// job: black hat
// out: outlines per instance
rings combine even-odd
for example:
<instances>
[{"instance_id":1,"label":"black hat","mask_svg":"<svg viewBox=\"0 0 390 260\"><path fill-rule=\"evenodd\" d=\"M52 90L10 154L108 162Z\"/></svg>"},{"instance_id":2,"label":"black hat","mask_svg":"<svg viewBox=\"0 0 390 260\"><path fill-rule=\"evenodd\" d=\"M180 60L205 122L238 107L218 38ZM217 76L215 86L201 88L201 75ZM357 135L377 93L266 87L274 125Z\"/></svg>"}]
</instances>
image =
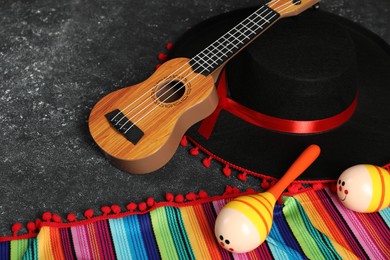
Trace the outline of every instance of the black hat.
<instances>
[{"instance_id":1,"label":"black hat","mask_svg":"<svg viewBox=\"0 0 390 260\"><path fill-rule=\"evenodd\" d=\"M218 83L220 105L212 115L188 130L188 138L209 155L242 171L262 174L277 178L281 175L298 153L311 144L318 144L322 150L320 157L299 179L308 181L325 180L335 180L347 168L356 164L365 163L383 166L390 163L390 47L377 36L357 24L335 15L318 10L309 10L297 16L280 20L260 36L226 65ZM168 57L192 57L255 10L248 8L227 13L210 19L192 28L176 41Z\"/></svg>"}]
</instances>

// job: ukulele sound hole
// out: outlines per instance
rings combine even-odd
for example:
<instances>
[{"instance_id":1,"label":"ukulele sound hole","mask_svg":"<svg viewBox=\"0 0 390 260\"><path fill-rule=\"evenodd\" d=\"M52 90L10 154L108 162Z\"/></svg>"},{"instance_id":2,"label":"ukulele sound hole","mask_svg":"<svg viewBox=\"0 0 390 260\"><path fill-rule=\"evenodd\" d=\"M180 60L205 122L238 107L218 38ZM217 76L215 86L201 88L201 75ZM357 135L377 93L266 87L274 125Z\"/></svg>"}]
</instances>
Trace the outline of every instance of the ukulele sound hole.
<instances>
[{"instance_id":1,"label":"ukulele sound hole","mask_svg":"<svg viewBox=\"0 0 390 260\"><path fill-rule=\"evenodd\" d=\"M157 90L156 95L159 101L165 103L170 103L174 102L178 100L184 95L185 91L185 84L180 81L169 81L171 82L162 83L160 87Z\"/></svg>"}]
</instances>

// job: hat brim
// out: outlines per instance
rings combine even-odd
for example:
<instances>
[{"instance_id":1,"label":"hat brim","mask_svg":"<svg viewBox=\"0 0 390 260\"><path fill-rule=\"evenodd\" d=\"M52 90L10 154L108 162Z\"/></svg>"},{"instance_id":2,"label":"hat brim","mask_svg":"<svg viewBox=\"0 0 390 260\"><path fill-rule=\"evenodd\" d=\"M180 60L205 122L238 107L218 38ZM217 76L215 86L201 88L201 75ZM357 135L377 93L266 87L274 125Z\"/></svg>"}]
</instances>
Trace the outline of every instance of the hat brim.
<instances>
[{"instance_id":1,"label":"hat brim","mask_svg":"<svg viewBox=\"0 0 390 260\"><path fill-rule=\"evenodd\" d=\"M304 19L310 27L310 19L330 19L347 30L354 42L357 54L359 84L358 88L359 98L357 107L351 118L341 126L325 133L306 135L297 135L272 131L248 123L225 111L220 113L210 138L206 139L198 133L199 124L192 127L187 133L195 142L210 153L232 164L249 171L264 174L279 179L288 166L304 148L311 144L318 144L322 150L320 157L299 179L312 181L317 180L333 180L338 178L342 171L349 167L357 164L366 163L382 166L390 162L390 107L389 103L390 91L390 47L376 35L361 26L346 19L323 11L308 11L295 18L285 19ZM210 19L192 28L176 41L170 54L171 58L180 56L192 57L256 9L249 8L230 12ZM266 37L266 32L255 41L261 41L262 37ZM279 22L273 27L284 25ZM233 66L230 62L225 66ZM251 45L247 48L255 48Z\"/></svg>"}]
</instances>

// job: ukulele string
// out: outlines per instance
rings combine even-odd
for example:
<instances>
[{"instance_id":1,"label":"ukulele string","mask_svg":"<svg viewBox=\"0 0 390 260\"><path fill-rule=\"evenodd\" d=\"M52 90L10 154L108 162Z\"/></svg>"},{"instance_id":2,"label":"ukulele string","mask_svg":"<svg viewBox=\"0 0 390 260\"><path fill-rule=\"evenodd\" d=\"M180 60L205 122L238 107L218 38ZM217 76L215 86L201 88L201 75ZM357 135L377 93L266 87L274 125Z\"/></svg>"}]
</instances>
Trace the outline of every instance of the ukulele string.
<instances>
[{"instance_id":1,"label":"ukulele string","mask_svg":"<svg viewBox=\"0 0 390 260\"><path fill-rule=\"evenodd\" d=\"M270 7L271 7L275 4L276 4L281 0L277 0L275 1L273 0L269 2L268 5Z\"/></svg>"},{"instance_id":2,"label":"ukulele string","mask_svg":"<svg viewBox=\"0 0 390 260\"><path fill-rule=\"evenodd\" d=\"M189 67L178 76L183 76L187 71L191 71L184 77L187 77L192 74L193 74L193 69L195 70L200 68L203 67L203 70L198 73L192 78L182 86L175 91L163 100L162 103L164 102L173 96L178 92L184 87L195 79L203 72L209 70L208 66L206 67L202 66L200 64L196 63L193 65L199 65L201 66L197 67ZM157 109L157 105L156 107L145 114L139 119L128 128L125 132L126 133L135 125L152 112L156 109ZM144 107L134 115L132 119L130 119L124 124L120 127L122 128L134 118L140 114L140 113L154 103L148 103L150 104ZM180 83L178 82L173 86L162 94L163 95L167 93L173 89ZM228 50L228 52L232 52L232 49L237 48L237 45L234 45L233 48L229 49L224 46L222 46L223 48ZM234 36L237 32L239 33L241 32L237 30L235 34L229 34L237 40L241 41ZM212 61L216 63L213 59L215 57L207 57L207 59ZM220 46L216 46L212 45L213 48L220 47L222 43L218 42ZM130 113L138 107L139 105L131 111L126 114L126 115ZM167 83L167 85L172 82L174 81L172 80L172 81ZM217 53L212 55L217 56ZM222 54L226 56L226 54L222 53ZM147 101L146 99L143 103ZM242 31L241 34L239 35L242 35ZM223 38L222 36L220 39ZM202 59L201 56L200 59ZM260 25L261 26L264 24Z\"/></svg>"},{"instance_id":3,"label":"ukulele string","mask_svg":"<svg viewBox=\"0 0 390 260\"><path fill-rule=\"evenodd\" d=\"M149 99L145 99L144 101L139 104L130 111L125 114L117 121L115 125L119 124L127 115L131 113L148 100ZM153 90L151 89L140 96L135 100L124 108L122 111L123 112L128 108L139 100L147 94ZM168 82L158 90L157 90L156 94L166 87L167 86L175 80L172 80ZM168 78L174 74L186 65L188 63L184 64L169 75L166 77ZM161 96L165 95L167 93L173 88L177 86L177 82L172 88L165 91ZM218 39L225 37L228 33L234 29L235 28L233 28ZM186 71L192 69L190 68L189 68L184 71L178 76L182 76ZM120 112L114 116L111 120L112 122L119 114L120 116ZM199 56L199 55L203 52L199 53L194 57L190 60L193 60ZM266 6L261 6L255 13L259 11L265 7ZM130 120L129 120L124 124L122 125L120 129L122 129ZM216 41L215 42L206 48L207 50L211 45L215 48L213 45ZM250 18L254 13L247 17ZM209 61L212 58L208 57ZM222 47L226 49L226 48L227 47L223 46ZM264 13L264 11L260 14L260 15ZM228 49L229 52L232 49ZM140 111L141 113L144 109ZM202 59L201 57L198 58ZM237 32L239 32L238 29ZM219 45L221 45L220 42ZM138 112L137 115L139 114Z\"/></svg>"},{"instance_id":4,"label":"ukulele string","mask_svg":"<svg viewBox=\"0 0 390 260\"><path fill-rule=\"evenodd\" d=\"M119 121L117 121L115 125L116 125L122 121L129 114L136 109L141 105L149 99L145 99L142 103L139 104L130 111L124 115L122 117ZM122 110L123 111L124 111L130 106L135 103L140 99L151 91L151 90L146 92L131 103ZM275 1L277 2L272 3L272 1L258 9L255 13L259 11L263 8L269 4L273 5L280 1L280 0ZM173 86L169 89L164 92L161 96L165 95L167 93L177 86L178 82ZM166 85L159 89L156 93L156 94L166 87L167 86L175 80L171 80L171 81L166 83ZM228 32L217 40L217 41L221 38L225 37L226 34L227 34L234 29L236 29L236 32L240 32L235 28L238 26L242 23L241 21L241 23L236 26ZM183 64L182 66L172 73L168 77L170 76L179 70L184 66L187 64ZM162 102L164 102L168 99L178 91L180 91L181 88L174 93L166 99ZM274 9L275 11L279 8L287 4L288 4L288 2ZM115 119L120 113L117 114L111 119L111 121ZM129 120L123 125L122 125L120 129L124 127L130 120ZM191 59L195 59L198 55L202 54L200 53L193 58ZM247 19L251 17L254 14L251 14ZM215 42L208 47L212 46L215 48L213 44L215 43ZM264 10L262 13L258 15L258 16L264 13ZM226 49L226 48L227 47L223 46L222 47ZM209 60L213 58L208 57ZM293 6L291 5L286 8ZM187 71L183 71L182 73L186 72ZM264 25L263 23L260 27ZM223 52L222 54L226 56ZM212 60L212 62L214 62L215 63L216 62ZM141 113L144 109L140 111ZM218 41L219 45L222 45L219 43ZM231 48L230 50L227 51L231 51ZM236 47L238 46L233 46ZM139 114L138 112L137 115Z\"/></svg>"},{"instance_id":5,"label":"ukulele string","mask_svg":"<svg viewBox=\"0 0 390 260\"><path fill-rule=\"evenodd\" d=\"M199 73L198 73L189 81L178 89L164 100L161 102L165 102L167 100L183 88L187 84L189 83L196 78L200 74L206 70L208 69L206 68ZM154 111L159 106L157 106L145 114L139 119L130 126L125 132L126 133L135 125L141 121L144 118ZM274 11L275 11L280 8L287 4L288 4L288 2L274 9ZM290 5L286 7L281 11L285 10L294 5L295 4L290 4ZM144 108L135 115L132 117L134 118L141 112L145 109L146 108ZM266 22L270 22L267 20L264 23L259 26L259 27L264 26ZM215 53L214 56L210 58L209 56L209 59L213 59L212 58L217 55ZM270 13L266 14L266 16L270 14L272 14L272 10ZM126 124L132 120L128 120L125 124ZM147 107L149 107L149 106L154 103L150 103ZM276 15L275 13L270 19ZM266 18L264 17L259 17L264 19ZM240 40L236 38L237 37L233 37L235 38L238 40ZM171 89L172 89L175 87L173 86ZM260 9L256 11L256 12L260 10ZM230 32L229 30L228 34ZM183 74L182 72L181 76ZM166 90L165 94L167 92ZM122 128L124 126L123 124ZM175 84L176 85L179 83Z\"/></svg>"},{"instance_id":6,"label":"ukulele string","mask_svg":"<svg viewBox=\"0 0 390 260\"><path fill-rule=\"evenodd\" d=\"M131 110L125 114L117 121L115 125L119 124L122 120L126 118L127 115L131 113L144 103L150 99L144 99L144 101L143 101L136 106ZM128 108L139 100L146 95L152 91L152 89L148 90L150 91L147 91L131 103L125 107L122 111L123 113ZM175 79L171 79L173 80L169 81L159 89L156 91L156 95L157 94L163 89L173 82L175 81ZM184 64L169 75L166 77L168 78L172 76L186 65L188 64L186 63ZM176 87L179 82L173 86L169 89L168 89L162 94L159 96L163 96L169 92ZM143 109L133 116L133 118L136 116L148 107L154 103L150 103L150 104L143 108ZM193 57L190 61L195 59L196 58L202 59L201 57L197 57L203 52L199 52L195 57ZM181 72L180 76L181 76L189 70L191 71L191 67L190 67L185 70ZM234 29L235 28L233 28L218 39L225 37L228 33ZM119 128L122 129L127 123L131 121L131 119L127 119L129 120ZM114 116L111 120L112 122L119 114L120 116L120 112ZM264 8L266 6L262 6L255 12L257 12ZM207 49L216 42L216 40L213 44L209 45L206 49ZM212 59L212 57L208 57L208 60ZM263 14L266 10L265 10L259 15ZM252 16L254 13L248 17L248 18ZM223 46L222 47L226 49L226 48L227 47ZM228 49L229 52L232 49ZM164 102L168 99L166 99L162 102ZM238 29L237 32L239 33ZM221 45L220 42L219 45Z\"/></svg>"},{"instance_id":7,"label":"ukulele string","mask_svg":"<svg viewBox=\"0 0 390 260\"><path fill-rule=\"evenodd\" d=\"M205 67L202 71L202 72L198 73L189 81L184 84L170 95L163 101L161 102L164 102L168 100L179 91L189 83L192 81L197 77L203 72L206 70L208 69L206 68ZM145 114L130 126L125 132L126 133L135 125L141 121L144 118L156 109L157 109L158 106L156 106ZM134 115L132 119L134 118L141 112L152 104L154 103L152 102L145 108L144 108L135 115ZM272 10L277 11L277 9L284 7L284 5L289 4L289 2L288 2ZM268 15L274 13L271 11L264 16L266 17L261 17L259 18L266 19ZM279 12L281 12L296 4L290 4L290 5L286 7ZM259 26L257 24L253 25L256 26L260 27L264 25L268 22L269 24L269 22L267 19L264 23ZM163 95L174 88L178 83L176 83L175 86L173 86L163 94ZM217 54L214 54L214 56L208 58L209 60L214 58ZM126 124L132 120L130 119L123 125L122 126L122 127ZM273 16L268 19L272 19L276 14L273 15ZM261 9L260 7L255 13ZM233 29L237 27L238 25L233 28ZM235 38L238 40L240 40L236 38L237 37L233 37ZM189 67L186 71L190 69ZM243 34L241 31L241 35ZM183 75L184 71L181 75ZM228 34L231 30L227 33ZM218 41L219 44L220 46L221 44L219 43ZM192 71L190 74L193 73ZM239 26L241 24L240 22ZM249 28L252 29L252 28L253 27ZM183 64L182 68L184 66ZM204 78L203 81L205 80Z\"/></svg>"}]
</instances>

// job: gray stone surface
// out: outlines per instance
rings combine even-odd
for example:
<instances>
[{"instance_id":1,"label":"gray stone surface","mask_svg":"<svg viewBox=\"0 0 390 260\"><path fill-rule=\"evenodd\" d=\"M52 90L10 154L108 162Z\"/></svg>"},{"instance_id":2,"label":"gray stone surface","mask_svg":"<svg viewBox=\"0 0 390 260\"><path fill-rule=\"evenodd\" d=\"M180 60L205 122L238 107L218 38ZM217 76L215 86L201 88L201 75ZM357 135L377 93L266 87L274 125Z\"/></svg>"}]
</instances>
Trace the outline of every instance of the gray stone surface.
<instances>
[{"instance_id":1,"label":"gray stone surface","mask_svg":"<svg viewBox=\"0 0 390 260\"><path fill-rule=\"evenodd\" d=\"M132 175L124 173L110 165L93 141L88 132L87 121L91 108L100 98L116 89L143 81L152 73L157 62L156 55L164 50L165 44L172 41L192 26L209 17L241 7L257 5L258 1L248 0L188 1L140 1L126 0L110 1L72 0L8 1L0 2L0 235L10 235L10 224L17 222L25 223L41 216L43 212L50 211L65 217L68 212L80 213L89 208L98 209L104 205L118 204L123 207L130 201L140 202L151 196L162 201L166 192L179 193L204 189L210 194L221 194L226 185L258 188L258 181L253 180L243 183L233 177L227 178L221 174L221 165L213 163L209 170L201 164L201 158L188 155L188 148L180 147L174 157L162 170L146 175ZM321 8L358 22L390 42L390 4L389 0L365 1L328 0L322 3Z\"/></svg>"}]
</instances>

